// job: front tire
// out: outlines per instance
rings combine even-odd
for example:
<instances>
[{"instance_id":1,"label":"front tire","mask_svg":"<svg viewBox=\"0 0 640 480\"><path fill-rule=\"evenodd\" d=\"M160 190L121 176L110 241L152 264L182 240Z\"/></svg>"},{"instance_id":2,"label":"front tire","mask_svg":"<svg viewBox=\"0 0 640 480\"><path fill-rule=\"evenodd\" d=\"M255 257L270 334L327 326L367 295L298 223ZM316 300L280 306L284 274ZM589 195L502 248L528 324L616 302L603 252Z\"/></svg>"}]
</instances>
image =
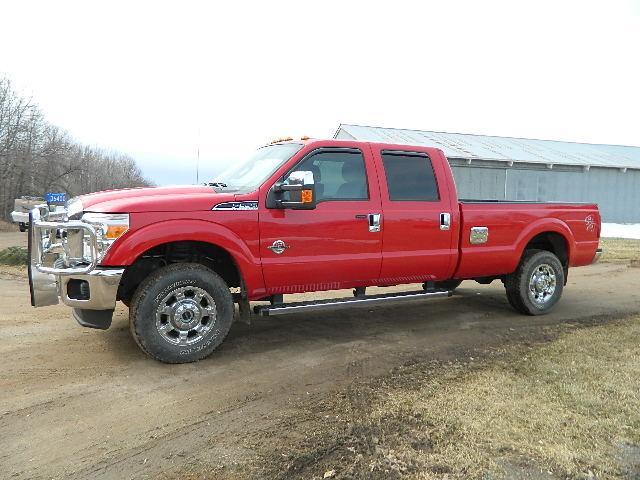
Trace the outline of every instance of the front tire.
<instances>
[{"instance_id":1,"label":"front tire","mask_svg":"<svg viewBox=\"0 0 640 480\"><path fill-rule=\"evenodd\" d=\"M179 263L164 267L154 272L140 284L131 300L130 313L130 329L135 340L142 350L150 356L164 363L185 363L197 361L210 355L222 342L226 336L233 320L234 306L229 288L221 277L203 265L192 263Z\"/></svg>"},{"instance_id":2,"label":"front tire","mask_svg":"<svg viewBox=\"0 0 640 480\"><path fill-rule=\"evenodd\" d=\"M542 315L550 312L559 300L562 295L565 277L563 267L557 256L548 251L530 250L525 252L516 272L506 276L505 285L508 301L518 311L527 315Z\"/></svg>"}]
</instances>

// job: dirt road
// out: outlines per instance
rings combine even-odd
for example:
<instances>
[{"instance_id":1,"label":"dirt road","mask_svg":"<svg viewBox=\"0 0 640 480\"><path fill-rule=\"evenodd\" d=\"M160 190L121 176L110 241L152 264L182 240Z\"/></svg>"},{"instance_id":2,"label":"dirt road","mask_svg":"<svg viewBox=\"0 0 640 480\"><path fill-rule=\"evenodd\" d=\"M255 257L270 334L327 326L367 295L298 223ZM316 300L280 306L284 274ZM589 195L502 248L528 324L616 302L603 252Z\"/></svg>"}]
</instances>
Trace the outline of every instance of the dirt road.
<instances>
[{"instance_id":1,"label":"dirt road","mask_svg":"<svg viewBox=\"0 0 640 480\"><path fill-rule=\"evenodd\" d=\"M9 232L2 232L0 235L0 250L13 246L18 246L27 247L28 236L26 232L11 231Z\"/></svg>"},{"instance_id":2,"label":"dirt road","mask_svg":"<svg viewBox=\"0 0 640 480\"><path fill-rule=\"evenodd\" d=\"M10 478L164 478L199 467L229 465L251 456L262 439L283 434L291 422L305 421L295 417L295 403L305 398L317 398L356 379L380 374L415 357L451 358L463 352L495 346L508 341L540 338L548 325L602 316L617 316L640 311L640 268L607 263L573 270L563 299L553 314L543 317L523 317L510 310L499 281L488 287L465 281L454 297L414 306L348 311L331 314L299 314L277 319L259 319L250 327L236 323L224 345L209 358L196 364L167 366L146 358L128 334L127 309L119 306L112 328L104 332L78 327L63 305L35 310L29 306L26 279L0 274L0 357L3 361L0 379L0 476Z\"/></svg>"}]
</instances>

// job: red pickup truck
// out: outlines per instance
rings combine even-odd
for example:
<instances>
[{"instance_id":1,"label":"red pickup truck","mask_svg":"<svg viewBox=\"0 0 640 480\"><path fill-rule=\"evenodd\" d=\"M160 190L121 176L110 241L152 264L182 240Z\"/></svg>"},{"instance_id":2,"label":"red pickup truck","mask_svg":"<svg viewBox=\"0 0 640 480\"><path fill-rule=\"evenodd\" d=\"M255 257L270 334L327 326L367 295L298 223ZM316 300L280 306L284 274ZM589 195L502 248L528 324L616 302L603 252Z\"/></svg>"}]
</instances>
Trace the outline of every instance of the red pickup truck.
<instances>
[{"instance_id":1,"label":"red pickup truck","mask_svg":"<svg viewBox=\"0 0 640 480\"><path fill-rule=\"evenodd\" d=\"M252 316L408 302L449 295L463 280L472 279L484 284L501 279L511 306L527 315L547 314L560 299L570 267L592 264L599 257L600 218L597 205L468 200L458 201L453 175L443 152L435 148L336 140L283 141L263 147L248 161L233 166L215 182L202 186L148 188L108 191L86 195L70 200L63 215L40 206L30 212L29 248L31 261L29 271L32 304L37 307L62 302L73 308L73 315L82 326L109 329L117 299L129 307L131 332L141 349L154 358L169 363L192 362L206 357L225 339L234 318L245 320ZM284 303L283 294L353 288L353 296L328 300ZM422 283L421 290L367 296L366 287Z\"/></svg>"}]
</instances>

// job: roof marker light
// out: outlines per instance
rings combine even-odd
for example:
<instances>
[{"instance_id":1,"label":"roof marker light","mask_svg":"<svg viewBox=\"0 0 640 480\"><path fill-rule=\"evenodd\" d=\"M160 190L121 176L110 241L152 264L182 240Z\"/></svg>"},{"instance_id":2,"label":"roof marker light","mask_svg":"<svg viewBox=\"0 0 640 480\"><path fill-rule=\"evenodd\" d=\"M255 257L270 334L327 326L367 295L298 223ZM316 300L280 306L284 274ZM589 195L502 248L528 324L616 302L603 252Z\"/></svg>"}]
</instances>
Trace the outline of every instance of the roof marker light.
<instances>
[{"instance_id":1,"label":"roof marker light","mask_svg":"<svg viewBox=\"0 0 640 480\"><path fill-rule=\"evenodd\" d=\"M280 137L282 138L278 138L271 141L270 144L274 144L284 142L291 141L294 139L291 137Z\"/></svg>"}]
</instances>

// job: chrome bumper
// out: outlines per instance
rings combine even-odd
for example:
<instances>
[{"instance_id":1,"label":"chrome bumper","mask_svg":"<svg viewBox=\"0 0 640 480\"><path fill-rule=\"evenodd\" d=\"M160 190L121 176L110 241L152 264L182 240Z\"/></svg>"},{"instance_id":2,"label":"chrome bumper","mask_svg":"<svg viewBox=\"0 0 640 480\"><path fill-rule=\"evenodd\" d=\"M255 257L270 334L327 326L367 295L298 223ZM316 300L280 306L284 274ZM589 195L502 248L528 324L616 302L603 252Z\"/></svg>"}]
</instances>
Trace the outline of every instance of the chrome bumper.
<instances>
[{"instance_id":1,"label":"chrome bumper","mask_svg":"<svg viewBox=\"0 0 640 480\"><path fill-rule=\"evenodd\" d=\"M29 232L28 247L30 262L28 270L32 306L39 307L57 304L61 301L68 306L79 309L98 310L113 310L115 307L117 291L124 269L120 268L105 268L97 266L98 258L97 239L95 231L91 225L78 221L50 221L42 219L43 207L32 209L29 215ZM72 254L74 249L79 247L69 239L80 232L84 236L88 236L89 254L89 262L77 263L78 258Z\"/></svg>"},{"instance_id":2,"label":"chrome bumper","mask_svg":"<svg viewBox=\"0 0 640 480\"><path fill-rule=\"evenodd\" d=\"M600 259L603 253L603 249L602 248L598 248L596 251L596 252L592 261L592 265L593 264L597 263Z\"/></svg>"}]
</instances>

